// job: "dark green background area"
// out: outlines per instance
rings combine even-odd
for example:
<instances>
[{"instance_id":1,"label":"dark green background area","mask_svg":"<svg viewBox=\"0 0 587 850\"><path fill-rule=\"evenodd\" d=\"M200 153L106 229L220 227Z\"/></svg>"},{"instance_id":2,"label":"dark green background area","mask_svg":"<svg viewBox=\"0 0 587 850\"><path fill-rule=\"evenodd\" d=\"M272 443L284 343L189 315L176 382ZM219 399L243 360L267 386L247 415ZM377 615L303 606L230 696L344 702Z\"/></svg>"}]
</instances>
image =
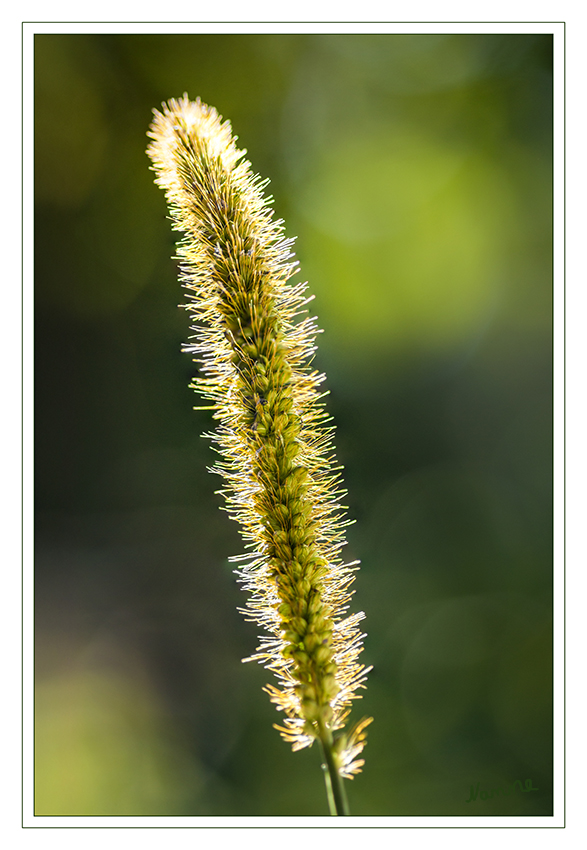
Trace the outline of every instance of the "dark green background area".
<instances>
[{"instance_id":1,"label":"dark green background area","mask_svg":"<svg viewBox=\"0 0 587 850\"><path fill-rule=\"evenodd\" d=\"M237 529L221 511L210 443L200 437L213 423L188 385L196 367L180 349L190 332L174 260L174 235L145 153L152 108L185 92L215 106L232 124L256 171L270 178L276 213L298 239L296 251L322 328L316 365L325 371L352 519L347 559L361 558L352 609L366 611L364 663L375 666L353 716L373 715L364 772L347 785L353 815L548 815L552 813L552 281L551 276L552 38L544 35L37 35L35 40L36 560L36 814L320 816L328 812L317 748L292 754L271 725L281 719L261 689L270 677L260 666L240 664L256 647L256 631L236 610L244 601L227 558L243 550ZM471 786L505 789L520 778L539 790L467 802Z\"/></svg>"}]
</instances>

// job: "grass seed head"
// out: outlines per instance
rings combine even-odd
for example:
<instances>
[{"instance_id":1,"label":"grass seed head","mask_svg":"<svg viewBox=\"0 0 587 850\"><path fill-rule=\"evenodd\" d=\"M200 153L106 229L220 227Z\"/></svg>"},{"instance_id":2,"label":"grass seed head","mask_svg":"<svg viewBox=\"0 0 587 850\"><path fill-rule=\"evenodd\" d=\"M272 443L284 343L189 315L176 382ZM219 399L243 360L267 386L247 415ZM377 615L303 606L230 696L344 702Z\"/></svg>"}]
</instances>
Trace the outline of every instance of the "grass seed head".
<instances>
[{"instance_id":1,"label":"grass seed head","mask_svg":"<svg viewBox=\"0 0 587 850\"><path fill-rule=\"evenodd\" d=\"M163 105L150 126L148 151L158 185L165 191L174 228L184 234L178 246L182 282L188 293L195 334L187 348L201 367L193 386L211 404L218 426L213 436L222 457L214 469L226 482L222 491L229 515L239 523L248 553L236 573L249 596L244 612L263 627L265 635L253 657L274 673L279 686L267 685L266 692L286 717L278 730L294 750L311 745L315 739L343 728L351 706L369 671L358 661L363 639L358 626L363 612L346 616L354 570L340 558L345 525L338 471L333 466L333 447L320 387L325 377L311 368L318 328L305 309L307 285L289 282L297 267L281 222L275 220L262 182L237 146L229 122L223 121L214 108L184 96ZM367 719L336 739L338 772L349 778L360 769Z\"/></svg>"}]
</instances>

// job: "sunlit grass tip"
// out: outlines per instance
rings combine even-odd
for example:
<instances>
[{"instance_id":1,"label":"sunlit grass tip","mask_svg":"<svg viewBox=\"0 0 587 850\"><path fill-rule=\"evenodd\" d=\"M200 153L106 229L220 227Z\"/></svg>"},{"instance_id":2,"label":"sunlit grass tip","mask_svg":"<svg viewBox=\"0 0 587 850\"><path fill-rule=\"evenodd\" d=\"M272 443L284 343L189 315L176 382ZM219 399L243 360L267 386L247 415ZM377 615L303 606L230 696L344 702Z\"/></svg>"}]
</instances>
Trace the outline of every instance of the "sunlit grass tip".
<instances>
[{"instance_id":1,"label":"sunlit grass tip","mask_svg":"<svg viewBox=\"0 0 587 850\"><path fill-rule=\"evenodd\" d=\"M267 685L266 692L285 716L278 730L295 751L321 740L332 777L334 798L344 793L338 777L350 778L361 770L368 717L343 733L352 702L359 697L369 671L358 659L364 637L358 628L364 613L347 613L358 562L345 563L341 554L348 522L340 499L345 496L332 442L333 428L322 401L324 376L312 368L317 328L316 319L308 314L307 284L289 282L297 267L281 220L274 220L270 197L263 195L266 182L254 174L227 122L211 107L184 97L165 103L150 125L148 150L158 185L165 190L174 229L184 234L178 246L182 283L187 290L194 334L186 348L199 364L199 376L192 385L208 402L218 426L212 436L221 458L212 470L224 477L222 492L229 515L239 523L247 553L236 557L238 579L250 594L243 612L265 630L257 651L249 660L258 660L274 673L278 684ZM335 798L337 813L344 814L344 802Z\"/></svg>"}]
</instances>

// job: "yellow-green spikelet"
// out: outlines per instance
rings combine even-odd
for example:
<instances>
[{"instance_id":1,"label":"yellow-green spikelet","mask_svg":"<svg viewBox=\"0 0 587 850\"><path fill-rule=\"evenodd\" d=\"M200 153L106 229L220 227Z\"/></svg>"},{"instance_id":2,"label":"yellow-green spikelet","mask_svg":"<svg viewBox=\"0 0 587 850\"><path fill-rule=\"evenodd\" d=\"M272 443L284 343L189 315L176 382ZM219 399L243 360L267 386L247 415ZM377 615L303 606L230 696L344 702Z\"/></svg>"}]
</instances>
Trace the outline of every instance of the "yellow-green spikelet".
<instances>
[{"instance_id":1,"label":"yellow-green spikelet","mask_svg":"<svg viewBox=\"0 0 587 850\"><path fill-rule=\"evenodd\" d=\"M343 564L339 552L345 541L338 470L333 464L331 432L318 388L325 377L310 369L317 329L313 317L297 318L304 311L306 284L287 283L296 269L281 221L275 221L261 182L236 146L230 127L212 108L185 96L155 111L148 150L159 185L165 190L175 228L185 234L178 247L183 282L192 301L188 306L196 318L194 343L186 348L196 354L202 376L193 386L212 402L219 425L213 436L224 459L213 469L227 481L223 492L229 514L239 523L250 554L236 558L245 564L237 571L244 588L251 593L244 612L268 632L253 658L264 663L277 677L280 688L268 684L266 691L287 717L279 731L295 750L307 746L327 730L341 729L368 671L357 661L362 637L356 624L365 616L360 613L345 617L355 565ZM340 774L351 777L364 762L354 758L364 747L366 719L338 740L337 757Z\"/></svg>"}]
</instances>

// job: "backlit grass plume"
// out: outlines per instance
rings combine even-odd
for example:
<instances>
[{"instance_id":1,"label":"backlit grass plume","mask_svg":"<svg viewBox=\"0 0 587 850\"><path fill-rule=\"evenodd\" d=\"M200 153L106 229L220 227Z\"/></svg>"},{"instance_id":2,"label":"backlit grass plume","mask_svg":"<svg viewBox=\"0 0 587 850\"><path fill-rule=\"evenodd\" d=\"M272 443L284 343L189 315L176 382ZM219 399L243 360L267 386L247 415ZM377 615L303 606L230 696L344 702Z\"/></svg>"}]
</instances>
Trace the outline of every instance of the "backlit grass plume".
<instances>
[{"instance_id":1,"label":"backlit grass plume","mask_svg":"<svg viewBox=\"0 0 587 850\"><path fill-rule=\"evenodd\" d=\"M229 126L212 107L185 97L166 103L151 123L149 152L158 185L165 190L175 229L185 233L178 246L182 282L190 294L188 308L196 318L194 342L185 348L196 355L201 375L193 385L211 404L218 427L212 436L223 459L214 468L226 480L222 492L230 516L238 522L249 553L235 558L241 564L236 574L250 595L244 612L266 630L254 657L274 673L278 684L265 687L271 699L285 715L279 733L297 750L321 740L327 765L326 777L332 814L347 814L341 777L351 777L360 771L368 717L347 733L342 732L358 688L363 687L368 670L358 662L362 637L358 625L364 613L346 615L356 565L343 563L340 552L345 543L340 474L333 455L332 432L319 389L325 377L311 369L317 326L307 314L306 284L287 282L298 268L291 252L292 240L283 238L283 222L274 220L262 182L236 145Z\"/></svg>"}]
</instances>

